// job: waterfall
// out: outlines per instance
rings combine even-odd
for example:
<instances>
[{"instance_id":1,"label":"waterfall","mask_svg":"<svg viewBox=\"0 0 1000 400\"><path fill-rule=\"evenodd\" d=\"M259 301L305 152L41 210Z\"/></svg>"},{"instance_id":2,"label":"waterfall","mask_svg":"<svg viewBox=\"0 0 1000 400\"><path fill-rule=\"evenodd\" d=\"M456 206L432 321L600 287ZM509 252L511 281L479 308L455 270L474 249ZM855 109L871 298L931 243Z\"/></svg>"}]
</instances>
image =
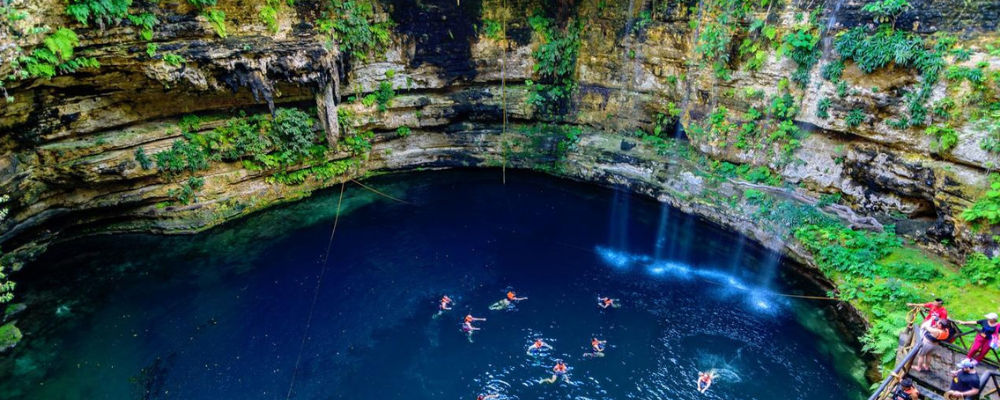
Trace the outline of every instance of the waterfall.
<instances>
[{"instance_id":1,"label":"waterfall","mask_svg":"<svg viewBox=\"0 0 1000 400\"><path fill-rule=\"evenodd\" d=\"M612 202L612 206L610 214L609 228L610 232L609 243L612 247L623 251L627 251L628 237L628 230L629 208L630 196L626 189L620 188L616 188Z\"/></svg>"},{"instance_id":2,"label":"waterfall","mask_svg":"<svg viewBox=\"0 0 1000 400\"><path fill-rule=\"evenodd\" d=\"M828 58L834 37L831 32L837 25L837 15L842 6L844 0L835 0L836 2L831 12L824 30L820 33L823 35L822 43L823 41L823 58Z\"/></svg>"},{"instance_id":3,"label":"waterfall","mask_svg":"<svg viewBox=\"0 0 1000 400\"><path fill-rule=\"evenodd\" d=\"M661 203L660 217L654 247L654 260L659 261L663 259L663 252L666 241L666 230L669 222L670 210L670 205L665 202Z\"/></svg>"}]
</instances>

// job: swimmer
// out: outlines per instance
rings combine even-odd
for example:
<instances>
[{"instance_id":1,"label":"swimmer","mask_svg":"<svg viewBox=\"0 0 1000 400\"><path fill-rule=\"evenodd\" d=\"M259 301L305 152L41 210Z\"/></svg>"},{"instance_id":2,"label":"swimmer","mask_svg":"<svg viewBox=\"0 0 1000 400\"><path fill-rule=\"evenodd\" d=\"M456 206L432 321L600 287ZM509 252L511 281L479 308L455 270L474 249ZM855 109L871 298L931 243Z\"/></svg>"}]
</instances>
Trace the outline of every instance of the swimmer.
<instances>
[{"instance_id":1,"label":"swimmer","mask_svg":"<svg viewBox=\"0 0 1000 400\"><path fill-rule=\"evenodd\" d=\"M517 297L514 291L508 291L506 297L506 299L510 302L517 302L529 299L526 297Z\"/></svg>"},{"instance_id":2,"label":"swimmer","mask_svg":"<svg viewBox=\"0 0 1000 400\"><path fill-rule=\"evenodd\" d=\"M432 318L438 318L446 312L452 310L451 304L452 306L453 300L449 296L445 295L440 299L439 308L438 313L434 314Z\"/></svg>"},{"instance_id":3,"label":"swimmer","mask_svg":"<svg viewBox=\"0 0 1000 400\"><path fill-rule=\"evenodd\" d=\"M541 339L537 339L527 348L527 354L532 356L540 354L544 349L551 350L554 348L552 346L546 343Z\"/></svg>"},{"instance_id":4,"label":"swimmer","mask_svg":"<svg viewBox=\"0 0 1000 400\"><path fill-rule=\"evenodd\" d=\"M713 369L706 373L704 372L698 372L698 378L697 385L699 393L704 393L708 390L711 385L713 380L716 376L716 371Z\"/></svg>"},{"instance_id":5,"label":"swimmer","mask_svg":"<svg viewBox=\"0 0 1000 400\"><path fill-rule=\"evenodd\" d=\"M598 296L598 306L603 309L612 308L620 308L619 300L606 297L602 297Z\"/></svg>"},{"instance_id":6,"label":"swimmer","mask_svg":"<svg viewBox=\"0 0 1000 400\"><path fill-rule=\"evenodd\" d=\"M606 345L607 341L599 340L596 338L592 338L591 344L593 352L583 354L584 357L604 357L604 350L606 349Z\"/></svg>"},{"instance_id":7,"label":"swimmer","mask_svg":"<svg viewBox=\"0 0 1000 400\"><path fill-rule=\"evenodd\" d=\"M495 311L503 310L513 308L513 303L505 298L496 302L489 306L489 309Z\"/></svg>"},{"instance_id":8,"label":"swimmer","mask_svg":"<svg viewBox=\"0 0 1000 400\"><path fill-rule=\"evenodd\" d=\"M479 321L486 321L486 318L478 318L474 317L470 314L467 314L463 321L461 328L462 331L467 334L467 338L471 344L473 341L472 336L475 331L481 330L481 328L476 327L472 325L472 322Z\"/></svg>"},{"instance_id":9,"label":"swimmer","mask_svg":"<svg viewBox=\"0 0 1000 400\"><path fill-rule=\"evenodd\" d=\"M567 373L568 369L565 363L561 359L557 359L554 367L552 368L553 374L551 378L541 380L539 383L547 383L551 384L556 382L560 377L568 384L572 384L568 377Z\"/></svg>"},{"instance_id":10,"label":"swimmer","mask_svg":"<svg viewBox=\"0 0 1000 400\"><path fill-rule=\"evenodd\" d=\"M499 399L499 395L498 394L494 394L482 395L482 394L477 396L477 400L490 400Z\"/></svg>"}]
</instances>

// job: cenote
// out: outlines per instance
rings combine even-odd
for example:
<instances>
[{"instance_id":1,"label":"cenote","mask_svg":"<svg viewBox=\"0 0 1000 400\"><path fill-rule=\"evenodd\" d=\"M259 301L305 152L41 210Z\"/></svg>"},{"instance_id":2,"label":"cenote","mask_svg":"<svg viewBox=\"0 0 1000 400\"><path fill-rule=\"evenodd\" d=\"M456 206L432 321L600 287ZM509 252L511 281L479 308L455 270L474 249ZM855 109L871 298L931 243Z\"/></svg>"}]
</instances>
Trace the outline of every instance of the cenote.
<instances>
[{"instance_id":1,"label":"cenote","mask_svg":"<svg viewBox=\"0 0 1000 400\"><path fill-rule=\"evenodd\" d=\"M507 399L851 399L861 397L865 384L856 377L865 366L835 326L831 303L793 299L775 293L822 294L821 290L772 253L739 236L641 196L525 172L508 173L506 184L501 184L499 170L401 173L370 179L365 183L405 202L398 202L348 183L327 269L317 287L339 195L338 188L192 236L121 235L90 237L56 244L20 274L25 300L32 307L18 317L26 340L2 361L0 398L18 399L474 399L479 394L497 393ZM541 384L557 358L567 361L571 383ZM511 310L491 311L487 307L510 290L529 298ZM470 343L460 330L460 318L468 313L486 318ZM720 376L704 396L695 391L697 371L715 368ZM555 348L537 359L524 352L534 338L543 338ZM592 336L609 341L605 358L585 358ZM446 293L456 300L453 310L433 319L438 299ZM604 310L595 305L599 294L620 299L623 307Z\"/></svg>"}]
</instances>

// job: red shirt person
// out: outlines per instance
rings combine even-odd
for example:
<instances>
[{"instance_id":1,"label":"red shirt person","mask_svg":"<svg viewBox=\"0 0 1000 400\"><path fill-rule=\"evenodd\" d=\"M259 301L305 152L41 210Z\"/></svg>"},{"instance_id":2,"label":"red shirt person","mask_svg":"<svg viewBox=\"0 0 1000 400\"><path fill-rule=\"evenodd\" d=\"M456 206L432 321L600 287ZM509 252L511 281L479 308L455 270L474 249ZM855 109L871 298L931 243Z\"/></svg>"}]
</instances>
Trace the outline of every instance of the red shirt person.
<instances>
[{"instance_id":1,"label":"red shirt person","mask_svg":"<svg viewBox=\"0 0 1000 400\"><path fill-rule=\"evenodd\" d=\"M944 304L944 300L940 298L936 298L934 301L926 303L908 303L907 305L911 307L920 307L928 309L928 313L924 320L925 321L929 320L936 316L939 319L948 319L948 313L946 309L943 305Z\"/></svg>"}]
</instances>

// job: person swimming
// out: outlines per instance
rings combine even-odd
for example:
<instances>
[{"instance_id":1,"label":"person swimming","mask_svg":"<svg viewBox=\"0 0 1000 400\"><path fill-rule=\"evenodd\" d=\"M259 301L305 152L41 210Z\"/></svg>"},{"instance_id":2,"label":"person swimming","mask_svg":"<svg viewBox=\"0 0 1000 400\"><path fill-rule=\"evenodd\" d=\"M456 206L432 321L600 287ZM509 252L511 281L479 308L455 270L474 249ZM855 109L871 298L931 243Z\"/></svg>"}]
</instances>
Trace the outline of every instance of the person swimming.
<instances>
[{"instance_id":1,"label":"person swimming","mask_svg":"<svg viewBox=\"0 0 1000 400\"><path fill-rule=\"evenodd\" d=\"M603 309L612 308L620 308L619 300L610 298L608 297L604 297L598 296L598 306Z\"/></svg>"},{"instance_id":2,"label":"person swimming","mask_svg":"<svg viewBox=\"0 0 1000 400\"><path fill-rule=\"evenodd\" d=\"M541 339L537 339L527 348L527 354L533 356L538 355L542 353L543 349L551 350L554 348L545 342Z\"/></svg>"},{"instance_id":3,"label":"person swimming","mask_svg":"<svg viewBox=\"0 0 1000 400\"><path fill-rule=\"evenodd\" d=\"M698 377L697 385L699 393L704 393L708 390L717 374L714 369L713 369L708 372L700 372L699 370Z\"/></svg>"},{"instance_id":4,"label":"person swimming","mask_svg":"<svg viewBox=\"0 0 1000 400\"><path fill-rule=\"evenodd\" d=\"M566 383L570 384L572 383L569 379L567 374L568 368L565 363L561 359L557 359L555 364L552 369L553 374L550 378L541 380L539 383L547 383L551 384L557 382L561 377Z\"/></svg>"},{"instance_id":5,"label":"person swimming","mask_svg":"<svg viewBox=\"0 0 1000 400\"><path fill-rule=\"evenodd\" d=\"M452 310L452 305L454 302L449 296L445 295L440 299L439 308L436 314L433 315L433 318L438 318L446 312Z\"/></svg>"},{"instance_id":6,"label":"person swimming","mask_svg":"<svg viewBox=\"0 0 1000 400\"><path fill-rule=\"evenodd\" d=\"M506 295L506 299L510 302L517 302L529 299L526 297L517 297L514 291L508 291Z\"/></svg>"},{"instance_id":7,"label":"person swimming","mask_svg":"<svg viewBox=\"0 0 1000 400\"><path fill-rule=\"evenodd\" d=\"M477 400L490 400L499 399L499 394L491 394L485 395L481 394L477 396Z\"/></svg>"},{"instance_id":8,"label":"person swimming","mask_svg":"<svg viewBox=\"0 0 1000 400\"><path fill-rule=\"evenodd\" d=\"M471 344L473 341L472 336L475 331L481 330L481 328L476 327L472 325L473 322L480 321L486 321L486 318L480 318L474 317L470 314L467 314L463 320L461 328L462 332L466 333L468 339Z\"/></svg>"},{"instance_id":9,"label":"person swimming","mask_svg":"<svg viewBox=\"0 0 1000 400\"><path fill-rule=\"evenodd\" d=\"M607 341L599 340L596 338L592 338L591 344L593 352L583 354L584 357L603 357L606 346Z\"/></svg>"}]
</instances>

